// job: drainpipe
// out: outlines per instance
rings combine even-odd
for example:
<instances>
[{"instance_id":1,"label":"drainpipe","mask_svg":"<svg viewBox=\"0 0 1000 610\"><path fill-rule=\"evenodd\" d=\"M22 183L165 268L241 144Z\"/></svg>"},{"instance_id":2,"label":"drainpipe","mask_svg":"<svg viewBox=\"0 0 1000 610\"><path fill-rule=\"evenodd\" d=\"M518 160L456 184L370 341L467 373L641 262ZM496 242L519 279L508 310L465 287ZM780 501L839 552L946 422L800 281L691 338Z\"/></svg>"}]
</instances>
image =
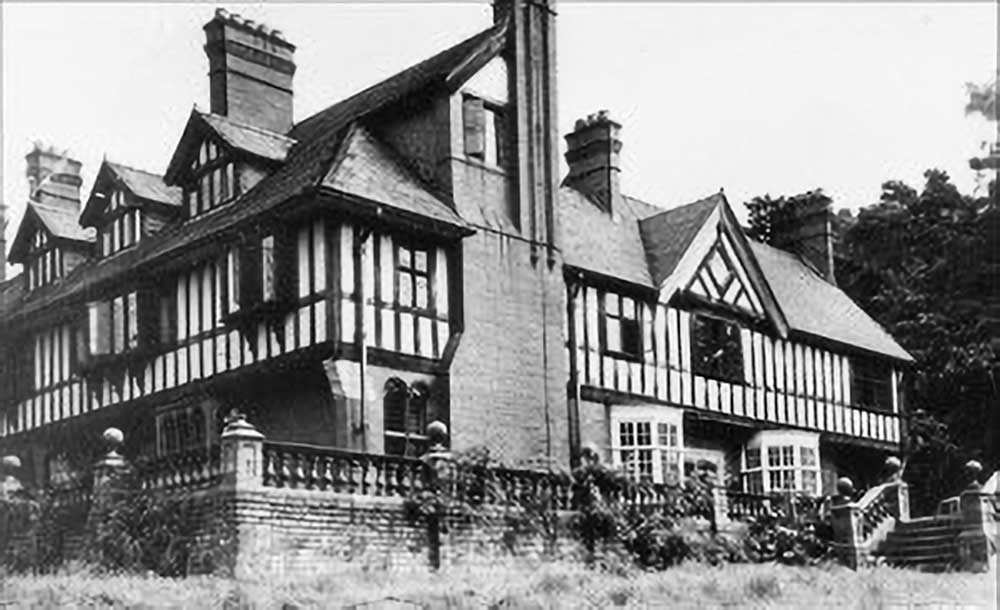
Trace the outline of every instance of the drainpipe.
<instances>
[{"instance_id":1,"label":"drainpipe","mask_svg":"<svg viewBox=\"0 0 1000 610\"><path fill-rule=\"evenodd\" d=\"M366 413L367 342L367 333L365 312L366 298L364 283L365 279L363 275L365 268L363 260L367 253L367 244L372 232L370 228L362 228L354 247L356 289L358 296L355 331L355 343L359 349L359 374L360 378L359 391L359 420L358 427L361 433L361 452L368 452Z\"/></svg>"},{"instance_id":2,"label":"drainpipe","mask_svg":"<svg viewBox=\"0 0 1000 610\"><path fill-rule=\"evenodd\" d=\"M568 402L568 414L570 457L571 468L577 468L580 463L580 454L581 446L579 419L580 385L578 370L578 346L576 334L575 311L575 300L580 291L582 275L578 274L568 284L567 314L569 323L569 355L570 375L569 379L571 396Z\"/></svg>"}]
</instances>

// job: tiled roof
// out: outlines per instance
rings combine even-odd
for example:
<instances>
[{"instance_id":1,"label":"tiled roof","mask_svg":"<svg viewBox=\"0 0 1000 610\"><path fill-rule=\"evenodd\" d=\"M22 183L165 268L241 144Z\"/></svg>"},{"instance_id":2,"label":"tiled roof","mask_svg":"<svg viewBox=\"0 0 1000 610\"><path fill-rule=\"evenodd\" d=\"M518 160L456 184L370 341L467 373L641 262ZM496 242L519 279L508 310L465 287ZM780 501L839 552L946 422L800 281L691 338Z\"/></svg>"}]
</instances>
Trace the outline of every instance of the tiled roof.
<instances>
[{"instance_id":1,"label":"tiled roof","mask_svg":"<svg viewBox=\"0 0 1000 610\"><path fill-rule=\"evenodd\" d=\"M628 201L624 198L612 203L616 212L614 217L603 211L585 195L572 187L564 186L559 189L559 222L561 235L558 242L563 254L565 264L651 288L655 287L650 276L639 228L638 214L648 212L644 204Z\"/></svg>"},{"instance_id":2,"label":"tiled roof","mask_svg":"<svg viewBox=\"0 0 1000 610\"><path fill-rule=\"evenodd\" d=\"M381 203L392 208L458 226L467 226L451 207L428 191L424 185L398 162L393 151L379 141L363 126L356 125L351 128L341 144L334 165L323 179L322 186L343 194Z\"/></svg>"},{"instance_id":3,"label":"tiled roof","mask_svg":"<svg viewBox=\"0 0 1000 610\"><path fill-rule=\"evenodd\" d=\"M471 65L484 64L497 55L503 46L508 23L504 21L299 123L288 135L297 141L288 151L286 162L244 195L231 204L202 216L166 227L156 234L113 256L82 264L61 282L36 289L26 296L18 306L0 314L0 319L30 315L57 300L81 294L89 288L129 271L134 271L158 258L181 251L222 231L270 209L314 187L329 173L351 124L361 118L383 109L388 105L435 85L444 86L456 70L465 70Z\"/></svg>"},{"instance_id":4,"label":"tiled roof","mask_svg":"<svg viewBox=\"0 0 1000 610\"><path fill-rule=\"evenodd\" d=\"M53 236L69 240L91 242L95 240L95 230L80 226L78 214L79 210L70 205L65 206L55 206L29 201L28 206L38 217L44 225Z\"/></svg>"},{"instance_id":5,"label":"tiled roof","mask_svg":"<svg viewBox=\"0 0 1000 610\"><path fill-rule=\"evenodd\" d=\"M0 283L0 317L2 317L8 306L12 306L19 301L22 296L24 284L23 278L20 274L16 276Z\"/></svg>"},{"instance_id":6,"label":"tiled roof","mask_svg":"<svg viewBox=\"0 0 1000 610\"><path fill-rule=\"evenodd\" d=\"M179 187L167 186L160 175L108 161L103 162L126 186L136 196L153 201L169 205L180 206L182 202L182 191Z\"/></svg>"},{"instance_id":7,"label":"tiled roof","mask_svg":"<svg viewBox=\"0 0 1000 610\"><path fill-rule=\"evenodd\" d=\"M641 240L647 257L650 275L655 286L659 286L672 273L694 238L709 216L718 206L724 203L722 194L716 194L707 198L685 205L662 211L640 221Z\"/></svg>"},{"instance_id":8,"label":"tiled roof","mask_svg":"<svg viewBox=\"0 0 1000 610\"><path fill-rule=\"evenodd\" d=\"M201 119L221 138L234 148L245 151L260 157L276 161L284 161L295 140L284 135L235 121L227 117L216 114L197 112Z\"/></svg>"},{"instance_id":9,"label":"tiled roof","mask_svg":"<svg viewBox=\"0 0 1000 610\"><path fill-rule=\"evenodd\" d=\"M751 248L791 328L795 330L846 344L860 347L873 352L908 361L913 359L888 333L841 290L823 279L797 256L761 243L750 241Z\"/></svg>"}]
</instances>

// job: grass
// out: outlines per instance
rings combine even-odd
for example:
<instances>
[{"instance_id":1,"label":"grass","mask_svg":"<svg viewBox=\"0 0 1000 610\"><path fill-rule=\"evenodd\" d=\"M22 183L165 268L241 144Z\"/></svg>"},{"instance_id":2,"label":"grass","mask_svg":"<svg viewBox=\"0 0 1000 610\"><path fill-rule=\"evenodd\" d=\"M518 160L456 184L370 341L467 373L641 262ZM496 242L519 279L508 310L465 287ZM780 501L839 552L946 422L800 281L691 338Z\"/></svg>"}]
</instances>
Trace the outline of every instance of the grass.
<instances>
[{"instance_id":1,"label":"grass","mask_svg":"<svg viewBox=\"0 0 1000 610\"><path fill-rule=\"evenodd\" d=\"M83 571L47 576L8 577L0 582L0 607L77 608L189 608L252 609L421 607L465 609L630 608L904 608L997 608L996 575L956 573L932 574L882 567L852 571L839 566L812 567L736 564L714 567L690 563L662 572L642 572L627 568L598 570L567 562L520 562L457 566L438 571L369 569L356 564L336 564L321 572L291 576L264 576L238 581L206 576L175 580L136 576L97 576ZM381 606L372 603L389 597L416 605Z\"/></svg>"}]
</instances>

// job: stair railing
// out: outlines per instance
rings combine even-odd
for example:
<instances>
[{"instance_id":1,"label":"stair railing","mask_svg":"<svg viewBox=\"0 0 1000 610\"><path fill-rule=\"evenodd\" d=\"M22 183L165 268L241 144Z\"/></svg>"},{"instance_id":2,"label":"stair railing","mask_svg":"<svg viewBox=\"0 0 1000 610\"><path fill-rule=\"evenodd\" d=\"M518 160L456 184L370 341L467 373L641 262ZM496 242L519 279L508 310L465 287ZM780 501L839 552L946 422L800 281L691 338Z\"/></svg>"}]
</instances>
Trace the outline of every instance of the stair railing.
<instances>
[{"instance_id":1,"label":"stair railing","mask_svg":"<svg viewBox=\"0 0 1000 610\"><path fill-rule=\"evenodd\" d=\"M899 521L909 520L908 488L906 483L896 478L871 488L856 501L849 501L854 492L853 484L846 476L838 481L838 490L841 494L834 499L831 511L834 541L843 562L854 569L866 563L875 549L883 542Z\"/></svg>"}]
</instances>

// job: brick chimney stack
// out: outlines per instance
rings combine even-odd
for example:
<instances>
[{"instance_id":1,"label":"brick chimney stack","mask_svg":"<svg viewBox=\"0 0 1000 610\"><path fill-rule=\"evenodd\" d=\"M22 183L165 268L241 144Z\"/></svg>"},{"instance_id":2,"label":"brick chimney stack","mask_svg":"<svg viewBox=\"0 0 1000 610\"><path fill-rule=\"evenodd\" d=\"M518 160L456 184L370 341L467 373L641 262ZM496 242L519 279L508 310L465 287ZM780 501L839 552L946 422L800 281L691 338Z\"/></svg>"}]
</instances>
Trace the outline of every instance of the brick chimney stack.
<instances>
[{"instance_id":1,"label":"brick chimney stack","mask_svg":"<svg viewBox=\"0 0 1000 610\"><path fill-rule=\"evenodd\" d=\"M206 34L205 51L209 59L210 107L212 113L226 116L236 121L283 134L293 125L293 93L292 82L296 67L293 60L295 46L285 40L281 32L218 8L213 19L203 27Z\"/></svg>"},{"instance_id":2,"label":"brick chimney stack","mask_svg":"<svg viewBox=\"0 0 1000 610\"><path fill-rule=\"evenodd\" d=\"M606 211L611 212L614 203L620 195L620 154L622 142L619 136L622 125L610 119L606 109L582 119L577 120L573 132L565 136L567 144L566 160L569 166L569 172L563 183L588 195Z\"/></svg>"},{"instance_id":3,"label":"brick chimney stack","mask_svg":"<svg viewBox=\"0 0 1000 610\"><path fill-rule=\"evenodd\" d=\"M82 163L69 157L66 151L57 151L51 146L47 148L36 142L32 151L26 155L26 174L29 184L29 199L44 204L59 207L72 206L73 210L78 211L80 206L80 191L82 183L81 173Z\"/></svg>"},{"instance_id":4,"label":"brick chimney stack","mask_svg":"<svg viewBox=\"0 0 1000 610\"><path fill-rule=\"evenodd\" d=\"M791 226L781 235L775 236L775 246L795 252L812 264L828 282L835 285L832 220L832 201L824 196L804 196L791 207Z\"/></svg>"}]
</instances>

